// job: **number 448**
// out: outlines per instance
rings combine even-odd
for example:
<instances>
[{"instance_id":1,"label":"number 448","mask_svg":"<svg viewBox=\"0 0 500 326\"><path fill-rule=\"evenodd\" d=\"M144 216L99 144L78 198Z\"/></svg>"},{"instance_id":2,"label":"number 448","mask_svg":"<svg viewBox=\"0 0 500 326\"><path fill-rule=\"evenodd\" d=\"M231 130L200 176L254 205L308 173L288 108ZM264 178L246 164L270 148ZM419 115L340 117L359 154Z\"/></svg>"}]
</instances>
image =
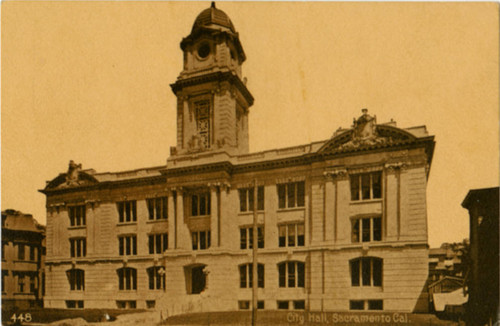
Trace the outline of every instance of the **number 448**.
<instances>
[{"instance_id":1,"label":"number 448","mask_svg":"<svg viewBox=\"0 0 500 326\"><path fill-rule=\"evenodd\" d=\"M32 317L30 313L28 313L22 314L22 313L17 316L15 315L17 314L13 314L11 318L10 319L14 322L30 322L32 321Z\"/></svg>"}]
</instances>

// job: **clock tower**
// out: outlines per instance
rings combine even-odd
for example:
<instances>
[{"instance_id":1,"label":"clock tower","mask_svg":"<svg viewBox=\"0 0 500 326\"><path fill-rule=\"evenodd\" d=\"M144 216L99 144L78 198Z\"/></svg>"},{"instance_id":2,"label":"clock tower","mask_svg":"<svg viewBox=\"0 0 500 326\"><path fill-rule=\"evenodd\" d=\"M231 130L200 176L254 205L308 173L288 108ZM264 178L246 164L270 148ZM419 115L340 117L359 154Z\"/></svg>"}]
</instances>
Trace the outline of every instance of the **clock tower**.
<instances>
[{"instance_id":1,"label":"clock tower","mask_svg":"<svg viewBox=\"0 0 500 326\"><path fill-rule=\"evenodd\" d=\"M182 40L180 45L183 52L183 69L175 83L170 85L177 98L177 146L171 149L171 159L181 156L215 152L225 152L230 155L235 155L248 153L248 116L249 108L253 103L253 98L246 86L246 79L242 79L241 67L246 58L237 33L229 17L212 3L211 7L201 12L195 20L190 34Z\"/></svg>"}]
</instances>

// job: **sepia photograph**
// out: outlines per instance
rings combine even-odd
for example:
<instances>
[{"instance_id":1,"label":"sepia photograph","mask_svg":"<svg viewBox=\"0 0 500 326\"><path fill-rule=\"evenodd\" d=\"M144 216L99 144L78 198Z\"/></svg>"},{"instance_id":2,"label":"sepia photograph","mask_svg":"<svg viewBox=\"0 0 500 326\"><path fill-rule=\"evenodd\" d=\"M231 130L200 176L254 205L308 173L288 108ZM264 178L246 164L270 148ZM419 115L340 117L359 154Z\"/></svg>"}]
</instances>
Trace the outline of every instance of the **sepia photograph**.
<instances>
[{"instance_id":1,"label":"sepia photograph","mask_svg":"<svg viewBox=\"0 0 500 326\"><path fill-rule=\"evenodd\" d=\"M500 48L499 5L493 2L175 1L6 1L1 3L1 97L2 325L111 325L253 325L314 326L339 325L499 325L499 169Z\"/></svg>"}]
</instances>

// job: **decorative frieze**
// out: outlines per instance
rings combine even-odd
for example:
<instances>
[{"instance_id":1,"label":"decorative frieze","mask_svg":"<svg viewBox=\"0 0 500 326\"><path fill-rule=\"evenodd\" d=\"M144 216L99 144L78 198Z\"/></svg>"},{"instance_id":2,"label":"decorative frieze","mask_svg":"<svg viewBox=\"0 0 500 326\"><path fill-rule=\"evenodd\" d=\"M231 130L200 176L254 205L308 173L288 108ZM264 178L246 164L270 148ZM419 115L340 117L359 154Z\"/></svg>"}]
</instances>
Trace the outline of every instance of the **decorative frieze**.
<instances>
[{"instance_id":1,"label":"decorative frieze","mask_svg":"<svg viewBox=\"0 0 500 326\"><path fill-rule=\"evenodd\" d=\"M401 162L397 162L395 163L386 163L384 166L385 169L390 171L401 170L407 168L407 163Z\"/></svg>"},{"instance_id":2,"label":"decorative frieze","mask_svg":"<svg viewBox=\"0 0 500 326\"><path fill-rule=\"evenodd\" d=\"M282 178L277 178L276 180L276 184L280 184L292 182L297 182L304 181L306 180L306 176L302 175L301 176L297 176Z\"/></svg>"},{"instance_id":3,"label":"decorative frieze","mask_svg":"<svg viewBox=\"0 0 500 326\"><path fill-rule=\"evenodd\" d=\"M346 168L337 168L335 169L327 171L324 171L323 174L327 179L343 179L347 178L348 174L348 172Z\"/></svg>"}]
</instances>

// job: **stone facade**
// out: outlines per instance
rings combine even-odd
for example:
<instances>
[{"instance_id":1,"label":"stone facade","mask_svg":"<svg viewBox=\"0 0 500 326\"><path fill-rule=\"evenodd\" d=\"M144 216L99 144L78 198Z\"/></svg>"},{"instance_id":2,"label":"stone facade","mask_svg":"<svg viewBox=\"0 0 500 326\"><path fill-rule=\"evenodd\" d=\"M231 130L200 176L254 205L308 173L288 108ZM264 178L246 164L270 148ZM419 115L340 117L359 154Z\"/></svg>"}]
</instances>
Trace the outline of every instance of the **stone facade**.
<instances>
[{"instance_id":1,"label":"stone facade","mask_svg":"<svg viewBox=\"0 0 500 326\"><path fill-rule=\"evenodd\" d=\"M331 139L300 146L248 154L248 114L253 98L241 77L241 68L245 55L233 25L226 14L213 6L199 15L189 36L182 40L181 48L184 52L184 68L172 89L177 97L177 146L173 148L165 166L115 173L98 173L71 162L67 172L50 181L42 191L47 197L47 287L45 302L47 307L113 308L117 307L158 308L173 314L192 311L225 311L249 308L252 299L251 274L254 209L257 221L258 305L264 309L354 310L423 311L427 309L425 286L428 274L426 187L435 142L424 127L399 129L394 122L379 124L365 109L351 128L337 130ZM79 284L68 275L78 275L85 284Z\"/></svg>"}]
</instances>

